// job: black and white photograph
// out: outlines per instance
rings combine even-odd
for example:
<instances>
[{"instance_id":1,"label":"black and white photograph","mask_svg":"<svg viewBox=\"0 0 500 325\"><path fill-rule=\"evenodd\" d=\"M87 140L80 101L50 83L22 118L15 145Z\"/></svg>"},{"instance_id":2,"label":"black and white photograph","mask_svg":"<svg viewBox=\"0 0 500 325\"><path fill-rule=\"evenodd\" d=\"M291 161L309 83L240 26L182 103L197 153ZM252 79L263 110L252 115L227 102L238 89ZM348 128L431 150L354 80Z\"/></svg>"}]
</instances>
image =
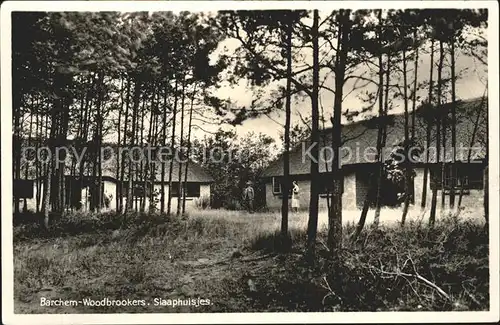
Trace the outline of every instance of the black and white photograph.
<instances>
[{"instance_id":1,"label":"black and white photograph","mask_svg":"<svg viewBox=\"0 0 500 325\"><path fill-rule=\"evenodd\" d=\"M499 196L498 4L492 1L340 2L228 1L6 1L1 8L2 274L3 322L7 324L147 323L382 322L499 320Z\"/></svg>"}]
</instances>

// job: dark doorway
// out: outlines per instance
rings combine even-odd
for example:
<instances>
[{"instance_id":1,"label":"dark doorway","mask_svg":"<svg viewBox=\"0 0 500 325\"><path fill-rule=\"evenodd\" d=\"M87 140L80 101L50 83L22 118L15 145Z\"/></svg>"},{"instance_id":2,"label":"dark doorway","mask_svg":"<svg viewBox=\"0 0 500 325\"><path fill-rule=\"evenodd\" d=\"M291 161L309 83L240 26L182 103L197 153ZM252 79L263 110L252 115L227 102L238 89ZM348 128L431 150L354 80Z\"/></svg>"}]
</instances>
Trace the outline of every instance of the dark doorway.
<instances>
[{"instance_id":1,"label":"dark doorway","mask_svg":"<svg viewBox=\"0 0 500 325\"><path fill-rule=\"evenodd\" d=\"M376 191L378 184L378 173L375 167L369 166L364 166L356 171L356 206L361 209L363 206L365 201L368 197L370 203L370 207L374 207L376 202Z\"/></svg>"},{"instance_id":2,"label":"dark doorway","mask_svg":"<svg viewBox=\"0 0 500 325\"><path fill-rule=\"evenodd\" d=\"M72 208L80 209L81 207L81 200L82 186L81 182L78 178L72 177L66 177L65 182L66 182L65 186L66 196L65 194L66 200L66 205Z\"/></svg>"},{"instance_id":3,"label":"dark doorway","mask_svg":"<svg viewBox=\"0 0 500 325\"><path fill-rule=\"evenodd\" d=\"M371 209L376 206L377 193L377 189L379 181L379 171L376 165L367 165L360 167L356 172L356 205L360 210L363 206L365 201L368 197ZM400 195L404 192L404 182L393 182L389 180L384 176L381 180L380 205L388 207L397 207L402 203L404 198ZM414 204L414 182L412 177L410 188L410 193L411 203Z\"/></svg>"},{"instance_id":4,"label":"dark doorway","mask_svg":"<svg viewBox=\"0 0 500 325\"><path fill-rule=\"evenodd\" d=\"M90 210L93 211L96 209L98 201L99 196L98 195L99 184L96 182L92 182L90 186L89 187L89 198ZM101 202L100 206L104 208L104 183L101 183L100 190L101 191L100 196Z\"/></svg>"}]
</instances>

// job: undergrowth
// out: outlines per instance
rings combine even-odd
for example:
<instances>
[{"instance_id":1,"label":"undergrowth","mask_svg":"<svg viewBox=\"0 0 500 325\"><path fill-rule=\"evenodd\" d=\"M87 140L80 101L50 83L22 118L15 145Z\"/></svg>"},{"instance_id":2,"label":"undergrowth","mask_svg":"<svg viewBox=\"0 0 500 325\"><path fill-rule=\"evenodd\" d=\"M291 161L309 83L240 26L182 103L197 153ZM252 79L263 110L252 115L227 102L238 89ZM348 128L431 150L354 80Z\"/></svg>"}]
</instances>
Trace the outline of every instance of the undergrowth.
<instances>
[{"instance_id":1,"label":"undergrowth","mask_svg":"<svg viewBox=\"0 0 500 325\"><path fill-rule=\"evenodd\" d=\"M299 310L318 311L328 311L433 310L489 310L489 271L488 266L489 256L487 228L482 224L471 220L462 221L455 218L447 217L442 219L432 228L421 222L411 222L404 227L397 226L366 229L356 241L350 237L354 230L354 224L344 227L343 247L338 260L333 258L325 244L327 240L325 231L319 233L314 262L305 259L297 253L295 258L286 257L283 262L284 270L280 276L263 279L274 293L265 299L259 299L258 305L287 304L296 306ZM252 244L252 249L268 252L280 252L281 237L278 232L259 235ZM306 240L306 234L305 230L289 232L295 247L292 251L303 252Z\"/></svg>"},{"instance_id":2,"label":"undergrowth","mask_svg":"<svg viewBox=\"0 0 500 325\"><path fill-rule=\"evenodd\" d=\"M57 215L51 215L49 229L46 229L43 224L43 216L31 217L34 222L25 222L14 227L14 241L21 241L35 239L41 239L67 237L79 235L103 234L123 230L131 240L138 240L145 236L163 236L167 234L178 236L184 235L188 236L227 236L231 225L221 219L205 220L201 220L196 218L168 216L169 215L159 213L153 214L133 212L125 214L117 214L114 212L100 213L82 212L70 212Z\"/></svg>"},{"instance_id":3,"label":"undergrowth","mask_svg":"<svg viewBox=\"0 0 500 325\"><path fill-rule=\"evenodd\" d=\"M190 270L174 261L194 262L208 257L239 262L231 257L235 249L246 254L260 254L267 258L254 263L231 264L230 269L213 269L211 274L202 272L189 290L183 284L175 294L198 295L226 302L218 311L308 311L489 310L488 229L479 222L448 217L439 219L433 228L422 222L410 222L403 226L381 226L376 229L367 227L355 242L351 237L355 225L345 225L344 230L343 247L338 260L332 258L326 246L327 238L324 230L319 232L314 260L303 258L307 232L301 228L291 227L288 238L283 238L275 227L269 227L269 215L252 214L248 218L174 217L158 214L69 213L51 217L50 229L45 229L38 215L30 216L35 220L14 226L14 265L15 295L19 301L32 302L37 292L45 287L72 288L71 297L121 297L162 294L162 288L179 287L179 279L190 277ZM253 278L258 289L247 291L247 278Z\"/></svg>"}]
</instances>

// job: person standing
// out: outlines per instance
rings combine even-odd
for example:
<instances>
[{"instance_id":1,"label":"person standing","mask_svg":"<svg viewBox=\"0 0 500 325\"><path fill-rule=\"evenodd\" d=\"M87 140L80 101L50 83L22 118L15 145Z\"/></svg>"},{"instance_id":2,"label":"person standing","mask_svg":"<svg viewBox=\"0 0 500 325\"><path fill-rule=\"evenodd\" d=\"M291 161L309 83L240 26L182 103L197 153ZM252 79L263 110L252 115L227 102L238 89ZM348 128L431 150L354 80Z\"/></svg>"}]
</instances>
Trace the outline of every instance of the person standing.
<instances>
[{"instance_id":1,"label":"person standing","mask_svg":"<svg viewBox=\"0 0 500 325\"><path fill-rule=\"evenodd\" d=\"M254 190L252 186L252 182L250 181L248 181L244 190L243 191L243 199L245 206L247 209L249 213L253 213L254 203L254 199L255 195Z\"/></svg>"},{"instance_id":2,"label":"person standing","mask_svg":"<svg viewBox=\"0 0 500 325\"><path fill-rule=\"evenodd\" d=\"M298 181L293 181L292 186L292 196L291 203L292 211L297 212L298 212L299 208L299 202L298 198L299 190L300 190L298 185L297 182Z\"/></svg>"}]
</instances>

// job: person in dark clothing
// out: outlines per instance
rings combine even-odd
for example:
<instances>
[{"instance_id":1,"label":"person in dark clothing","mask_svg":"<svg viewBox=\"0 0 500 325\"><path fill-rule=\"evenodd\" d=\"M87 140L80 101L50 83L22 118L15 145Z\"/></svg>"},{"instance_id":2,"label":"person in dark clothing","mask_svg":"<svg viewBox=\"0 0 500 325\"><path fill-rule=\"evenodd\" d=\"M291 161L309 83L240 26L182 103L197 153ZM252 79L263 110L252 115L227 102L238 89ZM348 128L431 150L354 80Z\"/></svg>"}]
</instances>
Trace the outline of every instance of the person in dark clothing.
<instances>
[{"instance_id":1,"label":"person in dark clothing","mask_svg":"<svg viewBox=\"0 0 500 325\"><path fill-rule=\"evenodd\" d=\"M245 207L248 211L250 213L252 213L254 208L254 201L255 195L254 190L252 186L253 185L251 181L248 181L244 190L243 191L243 200Z\"/></svg>"}]
</instances>

